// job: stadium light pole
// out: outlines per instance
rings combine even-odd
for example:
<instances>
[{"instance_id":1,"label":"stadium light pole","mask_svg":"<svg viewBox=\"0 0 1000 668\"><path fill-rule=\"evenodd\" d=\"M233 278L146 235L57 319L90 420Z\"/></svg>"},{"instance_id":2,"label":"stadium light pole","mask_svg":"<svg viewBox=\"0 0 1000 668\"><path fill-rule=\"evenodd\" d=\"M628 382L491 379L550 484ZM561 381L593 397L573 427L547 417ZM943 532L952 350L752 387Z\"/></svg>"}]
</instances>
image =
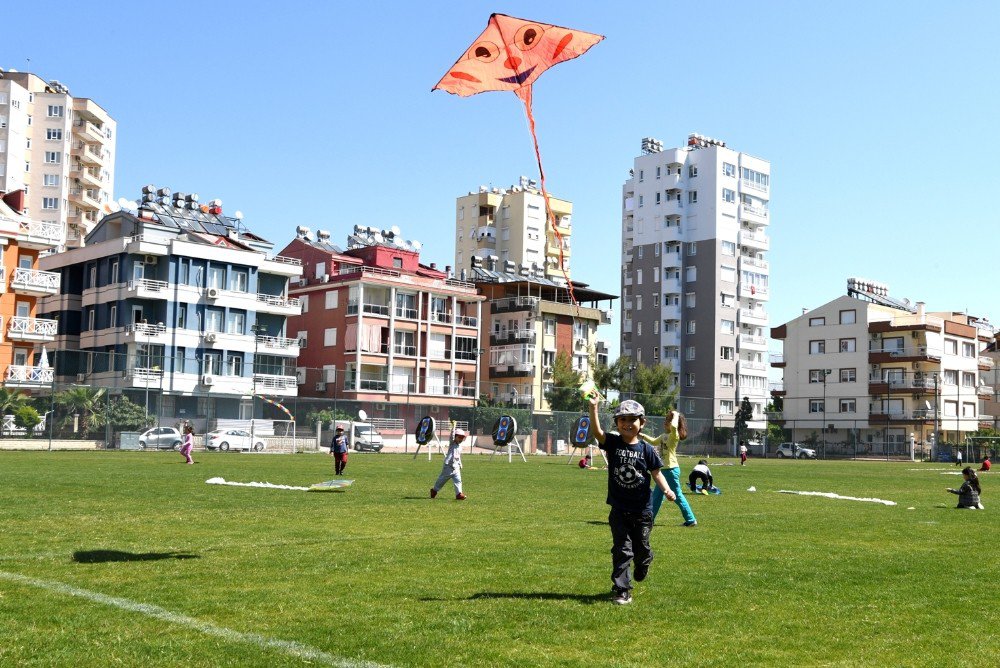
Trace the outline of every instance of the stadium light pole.
<instances>
[{"instance_id":1,"label":"stadium light pole","mask_svg":"<svg viewBox=\"0 0 1000 668\"><path fill-rule=\"evenodd\" d=\"M823 395L823 424L821 425L822 429L823 458L825 459L826 449L826 412L827 390L827 378L832 373L832 369L824 369L822 373Z\"/></svg>"}]
</instances>

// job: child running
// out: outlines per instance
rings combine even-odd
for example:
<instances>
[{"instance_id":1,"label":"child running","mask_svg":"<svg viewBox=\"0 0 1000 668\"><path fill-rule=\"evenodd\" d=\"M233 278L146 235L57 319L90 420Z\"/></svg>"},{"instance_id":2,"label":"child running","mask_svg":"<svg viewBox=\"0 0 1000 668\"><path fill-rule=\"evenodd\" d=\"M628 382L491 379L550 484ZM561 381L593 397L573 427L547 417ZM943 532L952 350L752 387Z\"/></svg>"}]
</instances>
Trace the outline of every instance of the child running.
<instances>
[{"instance_id":1,"label":"child running","mask_svg":"<svg viewBox=\"0 0 1000 668\"><path fill-rule=\"evenodd\" d=\"M348 459L348 440L345 434L343 426L336 426L335 433L330 446L330 453L335 459L335 475L342 475L346 466Z\"/></svg>"},{"instance_id":2,"label":"child running","mask_svg":"<svg viewBox=\"0 0 1000 668\"><path fill-rule=\"evenodd\" d=\"M686 418L674 409L667 414L665 427L668 431L655 439L640 433L640 437L651 445L660 446L660 453L666 461L664 475L668 485L676 496L675 502L683 516L683 526L696 526L697 522L690 506L683 493L680 482L680 469L676 453L680 441L687 439L687 429ZM652 493L652 513L655 520L665 495L657 486Z\"/></svg>"},{"instance_id":3,"label":"child running","mask_svg":"<svg viewBox=\"0 0 1000 668\"><path fill-rule=\"evenodd\" d=\"M185 464L194 464L191 454L194 442L194 428L188 425L185 429L184 439L179 453L185 457Z\"/></svg>"},{"instance_id":4,"label":"child running","mask_svg":"<svg viewBox=\"0 0 1000 668\"><path fill-rule=\"evenodd\" d=\"M645 422L644 407L634 400L626 400L619 405L614 415L615 425L620 433L605 433L601 427L598 415L599 396L589 397L590 432L607 455L609 467L607 503L611 508L608 519L612 536L612 602L617 605L630 604L632 584L629 567L634 560L634 577L637 582L645 580L654 555L649 543L653 522L650 482L655 481L657 486L670 501L676 498L660 470L664 464L655 449L640 439L640 432Z\"/></svg>"},{"instance_id":5,"label":"child running","mask_svg":"<svg viewBox=\"0 0 1000 668\"><path fill-rule=\"evenodd\" d=\"M461 445L466 437L466 431L456 427L453 431L440 475L430 491L430 498L435 498L440 490L446 483L448 479L452 479L456 493L456 500L464 500L468 497L462 491L461 464Z\"/></svg>"},{"instance_id":6,"label":"child running","mask_svg":"<svg viewBox=\"0 0 1000 668\"><path fill-rule=\"evenodd\" d=\"M962 471L964 481L962 486L957 490L950 488L946 488L948 492L959 495L959 499L957 508L963 509L985 509L980 501L981 488L977 474L971 467L965 467Z\"/></svg>"}]
</instances>

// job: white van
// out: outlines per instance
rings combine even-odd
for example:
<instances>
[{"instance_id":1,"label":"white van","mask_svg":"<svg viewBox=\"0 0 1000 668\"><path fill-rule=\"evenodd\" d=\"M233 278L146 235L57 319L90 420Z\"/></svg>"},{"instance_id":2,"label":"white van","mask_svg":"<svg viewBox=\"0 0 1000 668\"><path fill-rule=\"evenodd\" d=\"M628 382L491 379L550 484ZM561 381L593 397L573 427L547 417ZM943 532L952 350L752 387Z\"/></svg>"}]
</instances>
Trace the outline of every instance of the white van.
<instances>
[{"instance_id":1,"label":"white van","mask_svg":"<svg viewBox=\"0 0 1000 668\"><path fill-rule=\"evenodd\" d=\"M384 446L384 441L382 436L370 423L339 420L335 422L335 427L343 427L348 438L348 447L358 452L380 452Z\"/></svg>"}]
</instances>

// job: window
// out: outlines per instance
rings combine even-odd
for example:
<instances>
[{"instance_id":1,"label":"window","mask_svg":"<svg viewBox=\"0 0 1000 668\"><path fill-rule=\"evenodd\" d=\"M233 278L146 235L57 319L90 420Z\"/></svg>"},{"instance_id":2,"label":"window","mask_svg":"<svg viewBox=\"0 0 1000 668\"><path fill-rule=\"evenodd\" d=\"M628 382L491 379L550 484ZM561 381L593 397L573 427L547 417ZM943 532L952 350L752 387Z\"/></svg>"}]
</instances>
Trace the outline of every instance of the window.
<instances>
[{"instance_id":1,"label":"window","mask_svg":"<svg viewBox=\"0 0 1000 668\"><path fill-rule=\"evenodd\" d=\"M720 387L732 387L734 384L734 374L730 373L720 373Z\"/></svg>"},{"instance_id":2,"label":"window","mask_svg":"<svg viewBox=\"0 0 1000 668\"><path fill-rule=\"evenodd\" d=\"M810 399L809 402L809 413L821 413L825 412L825 406L823 400Z\"/></svg>"},{"instance_id":3,"label":"window","mask_svg":"<svg viewBox=\"0 0 1000 668\"><path fill-rule=\"evenodd\" d=\"M243 362L244 362L242 354L238 353L229 353L227 359L227 373L231 376L242 376L243 370Z\"/></svg>"},{"instance_id":4,"label":"window","mask_svg":"<svg viewBox=\"0 0 1000 668\"><path fill-rule=\"evenodd\" d=\"M732 294L720 293L720 303L723 308L734 308L736 303L736 296Z\"/></svg>"},{"instance_id":5,"label":"window","mask_svg":"<svg viewBox=\"0 0 1000 668\"><path fill-rule=\"evenodd\" d=\"M661 167L659 166L658 167L657 165L655 173L658 180L661 176Z\"/></svg>"},{"instance_id":6,"label":"window","mask_svg":"<svg viewBox=\"0 0 1000 668\"><path fill-rule=\"evenodd\" d=\"M735 242L725 241L721 241L721 254L726 256L735 257L736 251L736 246Z\"/></svg>"},{"instance_id":7,"label":"window","mask_svg":"<svg viewBox=\"0 0 1000 668\"><path fill-rule=\"evenodd\" d=\"M695 308L696 304L696 293L690 292L685 294L685 308Z\"/></svg>"},{"instance_id":8,"label":"window","mask_svg":"<svg viewBox=\"0 0 1000 668\"><path fill-rule=\"evenodd\" d=\"M60 128L47 128L46 131L46 140L63 140L63 130Z\"/></svg>"},{"instance_id":9,"label":"window","mask_svg":"<svg viewBox=\"0 0 1000 668\"><path fill-rule=\"evenodd\" d=\"M338 298L339 292L336 290L330 290L325 293L325 309L329 310L338 308ZM397 294L397 303L399 300Z\"/></svg>"},{"instance_id":10,"label":"window","mask_svg":"<svg viewBox=\"0 0 1000 668\"><path fill-rule=\"evenodd\" d=\"M660 333L659 324L660 326L659 320L657 320L653 322L653 334L658 334Z\"/></svg>"},{"instance_id":11,"label":"window","mask_svg":"<svg viewBox=\"0 0 1000 668\"><path fill-rule=\"evenodd\" d=\"M825 340L813 340L809 342L809 354L825 354Z\"/></svg>"},{"instance_id":12,"label":"window","mask_svg":"<svg viewBox=\"0 0 1000 668\"><path fill-rule=\"evenodd\" d=\"M636 325L636 335L641 337L642 333L642 327L643 323L642 321L638 321L634 324Z\"/></svg>"},{"instance_id":13,"label":"window","mask_svg":"<svg viewBox=\"0 0 1000 668\"><path fill-rule=\"evenodd\" d=\"M688 198L689 204L693 204L697 203L697 191L689 191L688 194Z\"/></svg>"},{"instance_id":14,"label":"window","mask_svg":"<svg viewBox=\"0 0 1000 668\"><path fill-rule=\"evenodd\" d=\"M721 319L721 325L720 329L721 333L731 335L735 333L735 322L731 320Z\"/></svg>"},{"instance_id":15,"label":"window","mask_svg":"<svg viewBox=\"0 0 1000 668\"><path fill-rule=\"evenodd\" d=\"M245 314L240 312L230 312L228 316L227 327L229 334L242 335L245 329Z\"/></svg>"},{"instance_id":16,"label":"window","mask_svg":"<svg viewBox=\"0 0 1000 668\"><path fill-rule=\"evenodd\" d=\"M719 406L719 411L721 415L732 415L734 411L734 407L735 403L731 400L721 400Z\"/></svg>"},{"instance_id":17,"label":"window","mask_svg":"<svg viewBox=\"0 0 1000 668\"><path fill-rule=\"evenodd\" d=\"M942 380L943 384L948 385L958 385L958 370L944 370Z\"/></svg>"},{"instance_id":18,"label":"window","mask_svg":"<svg viewBox=\"0 0 1000 668\"><path fill-rule=\"evenodd\" d=\"M642 303L642 295L636 295L635 300L636 298L636 305L635 307L636 311L642 311L643 306Z\"/></svg>"},{"instance_id":19,"label":"window","mask_svg":"<svg viewBox=\"0 0 1000 668\"><path fill-rule=\"evenodd\" d=\"M723 162L723 175L725 176L734 177L736 174L736 166L730 163Z\"/></svg>"},{"instance_id":20,"label":"window","mask_svg":"<svg viewBox=\"0 0 1000 668\"><path fill-rule=\"evenodd\" d=\"M735 203L736 199L735 191L728 189L724 188L722 191L722 198L724 202Z\"/></svg>"},{"instance_id":21,"label":"window","mask_svg":"<svg viewBox=\"0 0 1000 668\"><path fill-rule=\"evenodd\" d=\"M856 310L843 310L839 312L839 322L841 325L852 324L856 323Z\"/></svg>"},{"instance_id":22,"label":"window","mask_svg":"<svg viewBox=\"0 0 1000 668\"><path fill-rule=\"evenodd\" d=\"M642 283L642 269L637 269L635 275L635 281L637 285L641 285ZM642 247L638 248L641 252L642 248Z\"/></svg>"},{"instance_id":23,"label":"window","mask_svg":"<svg viewBox=\"0 0 1000 668\"><path fill-rule=\"evenodd\" d=\"M59 197L43 197L43 203L42 208L45 210L59 210Z\"/></svg>"},{"instance_id":24,"label":"window","mask_svg":"<svg viewBox=\"0 0 1000 668\"><path fill-rule=\"evenodd\" d=\"M694 413L696 409L696 403L694 399L690 399L686 401L687 410L685 411L689 414Z\"/></svg>"},{"instance_id":25,"label":"window","mask_svg":"<svg viewBox=\"0 0 1000 668\"><path fill-rule=\"evenodd\" d=\"M810 369L809 372L809 383L820 383L824 381L824 370L820 369Z\"/></svg>"},{"instance_id":26,"label":"window","mask_svg":"<svg viewBox=\"0 0 1000 668\"><path fill-rule=\"evenodd\" d=\"M661 203L661 194L658 190L655 194L655 202L657 205Z\"/></svg>"},{"instance_id":27,"label":"window","mask_svg":"<svg viewBox=\"0 0 1000 668\"><path fill-rule=\"evenodd\" d=\"M119 262L115 259L111 264L111 276L110 283L115 284L119 282Z\"/></svg>"},{"instance_id":28,"label":"window","mask_svg":"<svg viewBox=\"0 0 1000 668\"><path fill-rule=\"evenodd\" d=\"M976 374L969 372L962 372L962 387L972 388L976 388Z\"/></svg>"},{"instance_id":29,"label":"window","mask_svg":"<svg viewBox=\"0 0 1000 668\"><path fill-rule=\"evenodd\" d=\"M696 281L697 277L697 267L695 266L685 267L685 281L690 282Z\"/></svg>"},{"instance_id":30,"label":"window","mask_svg":"<svg viewBox=\"0 0 1000 668\"><path fill-rule=\"evenodd\" d=\"M958 403L957 401L946 400L944 403L944 415L947 417L957 417Z\"/></svg>"},{"instance_id":31,"label":"window","mask_svg":"<svg viewBox=\"0 0 1000 668\"><path fill-rule=\"evenodd\" d=\"M244 271L234 271L232 274L232 285L231 289L238 292L248 292L248 272Z\"/></svg>"},{"instance_id":32,"label":"window","mask_svg":"<svg viewBox=\"0 0 1000 668\"><path fill-rule=\"evenodd\" d=\"M639 170L639 181L642 182L644 178L644 170Z\"/></svg>"},{"instance_id":33,"label":"window","mask_svg":"<svg viewBox=\"0 0 1000 668\"><path fill-rule=\"evenodd\" d=\"M842 368L839 372L839 381L842 383L852 383L856 382L857 378L857 374L856 369L852 368Z\"/></svg>"},{"instance_id":34,"label":"window","mask_svg":"<svg viewBox=\"0 0 1000 668\"><path fill-rule=\"evenodd\" d=\"M969 342L962 342L962 356L968 358L975 357L975 347L973 343Z\"/></svg>"},{"instance_id":35,"label":"window","mask_svg":"<svg viewBox=\"0 0 1000 668\"><path fill-rule=\"evenodd\" d=\"M47 116L51 118L52 117L64 117L64 107L61 105L47 105Z\"/></svg>"},{"instance_id":36,"label":"window","mask_svg":"<svg viewBox=\"0 0 1000 668\"><path fill-rule=\"evenodd\" d=\"M962 417L975 417L976 413L976 404L967 402L962 402Z\"/></svg>"},{"instance_id":37,"label":"window","mask_svg":"<svg viewBox=\"0 0 1000 668\"><path fill-rule=\"evenodd\" d=\"M697 254L697 242L691 242L687 244L687 256L693 256Z\"/></svg>"},{"instance_id":38,"label":"window","mask_svg":"<svg viewBox=\"0 0 1000 668\"><path fill-rule=\"evenodd\" d=\"M695 346L690 346L685 348L685 359L690 361L696 359L696 350Z\"/></svg>"},{"instance_id":39,"label":"window","mask_svg":"<svg viewBox=\"0 0 1000 668\"><path fill-rule=\"evenodd\" d=\"M61 160L62 154L56 151L46 151L44 155L44 160L46 164L61 164Z\"/></svg>"},{"instance_id":40,"label":"window","mask_svg":"<svg viewBox=\"0 0 1000 668\"><path fill-rule=\"evenodd\" d=\"M686 334L696 334L696 320L689 320L686 324Z\"/></svg>"},{"instance_id":41,"label":"window","mask_svg":"<svg viewBox=\"0 0 1000 668\"><path fill-rule=\"evenodd\" d=\"M744 167L741 171L743 185L757 190L766 191L769 185L769 175L760 173Z\"/></svg>"},{"instance_id":42,"label":"window","mask_svg":"<svg viewBox=\"0 0 1000 668\"><path fill-rule=\"evenodd\" d=\"M545 318L544 323L544 333L547 335L554 335L556 332L556 320L553 318Z\"/></svg>"},{"instance_id":43,"label":"window","mask_svg":"<svg viewBox=\"0 0 1000 668\"><path fill-rule=\"evenodd\" d=\"M206 312L206 331L213 332L222 332L223 319L221 310L215 309L208 309Z\"/></svg>"},{"instance_id":44,"label":"window","mask_svg":"<svg viewBox=\"0 0 1000 668\"><path fill-rule=\"evenodd\" d=\"M644 197L643 195L639 195L639 201L638 205L639 207L643 207L644 203Z\"/></svg>"},{"instance_id":45,"label":"window","mask_svg":"<svg viewBox=\"0 0 1000 668\"><path fill-rule=\"evenodd\" d=\"M690 165L689 168L689 178L693 178L698 176L698 169L697 165Z\"/></svg>"},{"instance_id":46,"label":"window","mask_svg":"<svg viewBox=\"0 0 1000 668\"><path fill-rule=\"evenodd\" d=\"M733 347L723 346L720 350L720 358L724 360L734 360L734 355L735 350Z\"/></svg>"},{"instance_id":47,"label":"window","mask_svg":"<svg viewBox=\"0 0 1000 668\"><path fill-rule=\"evenodd\" d=\"M58 187L59 185L60 178L58 174L44 174L43 177L43 186L48 187Z\"/></svg>"},{"instance_id":48,"label":"window","mask_svg":"<svg viewBox=\"0 0 1000 668\"><path fill-rule=\"evenodd\" d=\"M951 339L945 339L944 343L945 345L945 353L952 355L957 355L958 348L957 347L957 340Z\"/></svg>"},{"instance_id":49,"label":"window","mask_svg":"<svg viewBox=\"0 0 1000 668\"><path fill-rule=\"evenodd\" d=\"M736 283L736 268L723 266L720 269L720 280L730 283Z\"/></svg>"},{"instance_id":50,"label":"window","mask_svg":"<svg viewBox=\"0 0 1000 668\"><path fill-rule=\"evenodd\" d=\"M223 288L224 274L223 268L214 266L209 268L208 273L208 282L207 287L220 289Z\"/></svg>"},{"instance_id":51,"label":"window","mask_svg":"<svg viewBox=\"0 0 1000 668\"><path fill-rule=\"evenodd\" d=\"M825 326L825 317L813 317L809 319L809 327L818 326Z\"/></svg>"},{"instance_id":52,"label":"window","mask_svg":"<svg viewBox=\"0 0 1000 668\"><path fill-rule=\"evenodd\" d=\"M324 346L330 347L337 345L337 328L328 328L324 330Z\"/></svg>"},{"instance_id":53,"label":"window","mask_svg":"<svg viewBox=\"0 0 1000 668\"><path fill-rule=\"evenodd\" d=\"M108 320L109 327L117 327L117 304L110 306L109 317L109 322Z\"/></svg>"},{"instance_id":54,"label":"window","mask_svg":"<svg viewBox=\"0 0 1000 668\"><path fill-rule=\"evenodd\" d=\"M660 271L659 267L654 267L653 270L653 282L656 283L660 281ZM658 244L655 248L659 248Z\"/></svg>"},{"instance_id":55,"label":"window","mask_svg":"<svg viewBox=\"0 0 1000 668\"><path fill-rule=\"evenodd\" d=\"M843 353L848 353L856 351L856 339L852 338L845 338L839 340L839 351Z\"/></svg>"},{"instance_id":56,"label":"window","mask_svg":"<svg viewBox=\"0 0 1000 668\"><path fill-rule=\"evenodd\" d=\"M856 413L856 399L839 399L839 413Z\"/></svg>"},{"instance_id":57,"label":"window","mask_svg":"<svg viewBox=\"0 0 1000 668\"><path fill-rule=\"evenodd\" d=\"M695 387L695 374L692 372L685 374L685 383L687 387Z\"/></svg>"},{"instance_id":58,"label":"window","mask_svg":"<svg viewBox=\"0 0 1000 668\"><path fill-rule=\"evenodd\" d=\"M660 254L660 245L655 243L654 248L654 256L659 258Z\"/></svg>"},{"instance_id":59,"label":"window","mask_svg":"<svg viewBox=\"0 0 1000 668\"><path fill-rule=\"evenodd\" d=\"M300 298L300 302L302 313L307 313L309 310L309 295L302 295Z\"/></svg>"}]
</instances>

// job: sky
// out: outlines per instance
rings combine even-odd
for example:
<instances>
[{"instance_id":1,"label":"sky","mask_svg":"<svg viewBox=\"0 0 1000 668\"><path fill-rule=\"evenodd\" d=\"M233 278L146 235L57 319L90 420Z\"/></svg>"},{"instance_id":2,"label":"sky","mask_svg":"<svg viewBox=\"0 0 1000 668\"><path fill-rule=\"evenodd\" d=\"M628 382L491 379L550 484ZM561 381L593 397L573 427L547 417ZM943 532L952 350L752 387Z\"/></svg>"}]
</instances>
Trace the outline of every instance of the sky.
<instances>
[{"instance_id":1,"label":"sky","mask_svg":"<svg viewBox=\"0 0 1000 668\"><path fill-rule=\"evenodd\" d=\"M299 226L328 230L341 246L354 226L400 227L403 237L421 241L423 263L453 264L455 198L484 185L504 188L538 172L521 102L512 93L496 92L463 98L431 89L497 12L607 36L583 56L546 71L534 85L534 111L549 193L574 202L572 278L614 295L620 293L621 189L644 136L656 137L667 147L683 146L692 131L726 141L728 146L771 162L770 320L774 327L845 293L847 276L860 276L888 284L892 296L926 302L928 311L961 310L1000 323L996 293L1000 228L996 204L999 153L1000 73L996 35L1000 3L901 1L786 2L566 1L536 2L284 2L277 5L242 2L96 2L82 8L73 3L20 3L5 14L0 66L62 81L76 97L90 97L118 121L115 198L136 199L146 183L223 200L225 212L243 211L247 227L283 248ZM599 332L616 359L619 349L617 303L615 320Z\"/></svg>"}]
</instances>

